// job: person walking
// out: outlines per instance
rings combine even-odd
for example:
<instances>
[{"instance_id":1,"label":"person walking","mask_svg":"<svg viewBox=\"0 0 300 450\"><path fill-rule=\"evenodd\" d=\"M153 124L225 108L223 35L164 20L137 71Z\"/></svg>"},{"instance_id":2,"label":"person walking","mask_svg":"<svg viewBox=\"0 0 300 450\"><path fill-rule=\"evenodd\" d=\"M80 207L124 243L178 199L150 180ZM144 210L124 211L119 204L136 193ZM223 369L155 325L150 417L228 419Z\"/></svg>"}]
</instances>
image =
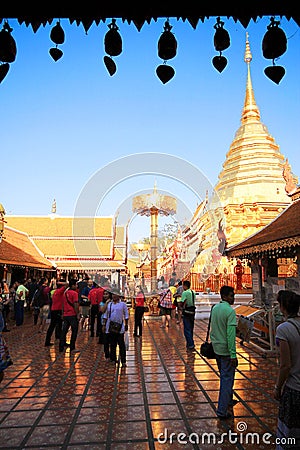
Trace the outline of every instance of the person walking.
<instances>
[{"instance_id":1,"label":"person walking","mask_svg":"<svg viewBox=\"0 0 300 450\"><path fill-rule=\"evenodd\" d=\"M5 279L0 282L0 294L1 300L0 298L2 313L3 317L4 325L2 332L9 332L8 325L8 321L10 310L10 308L9 289Z\"/></svg>"},{"instance_id":2,"label":"person walking","mask_svg":"<svg viewBox=\"0 0 300 450\"><path fill-rule=\"evenodd\" d=\"M50 323L47 332L45 340L45 347L49 346L54 345L51 341L52 334L55 332L55 338L59 340L61 335L62 329L62 310L65 290L67 289L68 283L65 281L60 281L57 283L57 287L54 291L52 295L52 301L50 315Z\"/></svg>"},{"instance_id":3,"label":"person walking","mask_svg":"<svg viewBox=\"0 0 300 450\"><path fill-rule=\"evenodd\" d=\"M95 287L92 279L90 277L87 281L87 285L82 289L81 294L79 297L79 303L80 319L79 326L81 330L86 330L88 331L90 327L90 301L88 296L92 289L95 289ZM77 285L77 289L79 289L78 286L78 282Z\"/></svg>"},{"instance_id":4,"label":"person walking","mask_svg":"<svg viewBox=\"0 0 300 450\"><path fill-rule=\"evenodd\" d=\"M49 282L47 278L43 278L42 281L42 286L39 306L40 310L38 318L38 332L41 333L45 332L46 325L47 321L50 316L50 305L51 301L50 297L51 287L49 286Z\"/></svg>"},{"instance_id":5,"label":"person walking","mask_svg":"<svg viewBox=\"0 0 300 450\"><path fill-rule=\"evenodd\" d=\"M195 311L195 301L196 295L194 291L190 288L191 284L189 280L184 280L182 284L183 288L181 299L183 311L183 322L184 334L186 341L186 347L187 351L195 351L194 339L193 335L194 331Z\"/></svg>"},{"instance_id":6,"label":"person walking","mask_svg":"<svg viewBox=\"0 0 300 450\"><path fill-rule=\"evenodd\" d=\"M175 285L176 280L173 278L172 277L169 281L169 290L171 291L172 305L171 314L171 318L174 319L176 318L176 302L174 303L175 300L174 295L175 294L177 289Z\"/></svg>"},{"instance_id":7,"label":"person walking","mask_svg":"<svg viewBox=\"0 0 300 450\"><path fill-rule=\"evenodd\" d=\"M103 293L103 298L101 302L100 303L99 308L101 315L101 326L102 330L100 335L99 333L99 339L98 343L101 344L103 343L105 357L106 361L110 361L110 346L109 333L107 329L106 331L106 319L104 319L104 314L106 311L111 301L112 303L112 294L110 290L106 289L105 289Z\"/></svg>"},{"instance_id":8,"label":"person walking","mask_svg":"<svg viewBox=\"0 0 300 450\"><path fill-rule=\"evenodd\" d=\"M179 325L181 325L182 321L182 317L183 303L181 298L183 290L182 282L181 280L177 280L176 285L175 283L176 291L174 295L173 293L173 297L174 299L173 304L175 304L177 309L177 319L176 323Z\"/></svg>"},{"instance_id":9,"label":"person walking","mask_svg":"<svg viewBox=\"0 0 300 450\"><path fill-rule=\"evenodd\" d=\"M16 284L17 286L16 295L15 312L15 316L16 326L20 326L23 324L24 320L24 306L26 303L26 301L29 291L24 285L23 281L19 280Z\"/></svg>"},{"instance_id":10,"label":"person walking","mask_svg":"<svg viewBox=\"0 0 300 450\"><path fill-rule=\"evenodd\" d=\"M169 327L171 320L172 306L173 304L172 293L168 287L159 293L160 297L159 302L160 314L162 322L160 327L162 328Z\"/></svg>"},{"instance_id":11,"label":"person walking","mask_svg":"<svg viewBox=\"0 0 300 450\"><path fill-rule=\"evenodd\" d=\"M134 321L134 331L133 336L136 337L142 337L143 327L143 319L145 307L145 296L143 290L141 286L138 286L138 292L135 298L135 302Z\"/></svg>"},{"instance_id":12,"label":"person walking","mask_svg":"<svg viewBox=\"0 0 300 450\"><path fill-rule=\"evenodd\" d=\"M69 287L65 290L64 294L63 307L63 320L62 331L59 344L59 351L63 352L66 346L66 337L70 327L71 327L70 352L70 354L80 351L75 349L76 340L78 334L79 314L78 293L76 287L76 279L69 280Z\"/></svg>"},{"instance_id":13,"label":"person walking","mask_svg":"<svg viewBox=\"0 0 300 450\"><path fill-rule=\"evenodd\" d=\"M4 372L7 368L8 367L13 364L9 351L7 344L2 334L3 330L5 324L4 323L2 312L0 310L0 383L1 383L4 377Z\"/></svg>"},{"instance_id":14,"label":"person walking","mask_svg":"<svg viewBox=\"0 0 300 450\"><path fill-rule=\"evenodd\" d=\"M90 336L93 337L95 336L95 321L96 323L96 336L99 337L100 331L99 321L101 321L101 314L99 310L100 306L101 301L102 302L103 298L104 288L101 286L97 286L90 290L88 294L88 299L89 299L91 303L90 310Z\"/></svg>"},{"instance_id":15,"label":"person walking","mask_svg":"<svg viewBox=\"0 0 300 450\"><path fill-rule=\"evenodd\" d=\"M236 400L233 400L233 390L235 370L238 365L238 361L236 355L236 330L237 322L235 310L230 306L234 304L234 287L223 285L220 290L221 301L213 307L211 314L211 326L210 337L216 357L216 360L220 376L220 385L216 415L221 419L227 419L233 416L229 409L236 404Z\"/></svg>"},{"instance_id":16,"label":"person walking","mask_svg":"<svg viewBox=\"0 0 300 450\"><path fill-rule=\"evenodd\" d=\"M276 343L279 348L279 353L280 365L274 390L274 398L279 401L279 406L277 430L277 438L279 438L279 442L276 447L277 450L281 450L289 448L300 448L300 350L300 319L299 314L300 300L300 296L292 291L286 290L280 290L277 296L277 300L279 304L280 310L286 320L283 323L279 324L276 330ZM289 442L290 437L296 440L289 446L280 444Z\"/></svg>"},{"instance_id":17,"label":"person walking","mask_svg":"<svg viewBox=\"0 0 300 450\"><path fill-rule=\"evenodd\" d=\"M105 312L103 316L104 321L105 333L109 332L110 352L110 359L113 363L117 362L116 350L118 344L119 347L119 355L122 363L122 367L126 367L126 350L124 338L124 334L128 329L128 325L129 315L128 308L125 302L121 300L122 294L117 290L112 290L112 302L109 303ZM119 332L112 332L110 329L110 322L115 322L120 323L121 327Z\"/></svg>"}]
</instances>

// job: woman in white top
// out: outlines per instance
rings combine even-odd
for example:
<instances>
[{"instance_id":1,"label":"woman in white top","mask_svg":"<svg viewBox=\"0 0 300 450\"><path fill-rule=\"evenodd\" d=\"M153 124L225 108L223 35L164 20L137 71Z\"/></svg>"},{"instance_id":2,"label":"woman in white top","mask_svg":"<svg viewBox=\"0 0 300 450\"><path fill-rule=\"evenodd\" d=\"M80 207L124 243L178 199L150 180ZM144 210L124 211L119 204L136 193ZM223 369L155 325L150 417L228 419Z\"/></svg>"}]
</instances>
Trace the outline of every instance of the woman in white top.
<instances>
[{"instance_id":1,"label":"woman in white top","mask_svg":"<svg viewBox=\"0 0 300 450\"><path fill-rule=\"evenodd\" d=\"M276 449L279 450L293 448L293 449L300 448L300 350L300 319L299 314L300 296L292 291L282 290L278 292L277 299L279 303L280 309L286 320L278 326L276 332L276 342L279 347L280 361L280 366L274 390L274 398L280 402L279 407L277 435L281 442L277 442ZM288 438L294 438L296 442L291 443L289 447Z\"/></svg>"}]
</instances>

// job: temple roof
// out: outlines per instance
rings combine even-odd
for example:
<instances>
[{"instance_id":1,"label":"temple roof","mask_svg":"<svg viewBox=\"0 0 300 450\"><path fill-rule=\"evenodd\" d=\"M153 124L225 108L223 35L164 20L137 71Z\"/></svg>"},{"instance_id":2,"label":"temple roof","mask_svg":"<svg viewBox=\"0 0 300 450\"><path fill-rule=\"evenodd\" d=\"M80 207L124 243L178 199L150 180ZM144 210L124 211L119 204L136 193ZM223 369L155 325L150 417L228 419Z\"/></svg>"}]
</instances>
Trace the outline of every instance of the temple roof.
<instances>
[{"instance_id":1,"label":"temple roof","mask_svg":"<svg viewBox=\"0 0 300 450\"><path fill-rule=\"evenodd\" d=\"M54 214L47 216L6 216L6 220L8 225L27 233L35 244L46 257L54 263L58 270L91 270L119 268L124 268L124 264L126 260L126 235L125 228L121 226L116 226L114 217L64 217Z\"/></svg>"},{"instance_id":2,"label":"temple roof","mask_svg":"<svg viewBox=\"0 0 300 450\"><path fill-rule=\"evenodd\" d=\"M0 244L0 264L30 267L46 270L55 270L52 263L44 257L34 243L26 233L19 231L5 225L4 232L4 237Z\"/></svg>"},{"instance_id":3,"label":"temple roof","mask_svg":"<svg viewBox=\"0 0 300 450\"><path fill-rule=\"evenodd\" d=\"M228 248L225 252L228 257L248 257L265 252L276 252L277 256L282 256L277 251L285 248L290 249L293 254L296 246L300 246L300 198L291 204L277 217L269 224L259 231L238 244Z\"/></svg>"}]
</instances>

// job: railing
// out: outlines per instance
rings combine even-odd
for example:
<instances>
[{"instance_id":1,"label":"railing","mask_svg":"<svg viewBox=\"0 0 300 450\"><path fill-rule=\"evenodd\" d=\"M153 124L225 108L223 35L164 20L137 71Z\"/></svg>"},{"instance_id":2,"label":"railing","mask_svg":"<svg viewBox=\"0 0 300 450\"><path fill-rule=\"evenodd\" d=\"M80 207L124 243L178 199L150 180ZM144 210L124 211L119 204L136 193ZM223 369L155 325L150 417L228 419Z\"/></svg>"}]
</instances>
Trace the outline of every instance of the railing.
<instances>
[{"instance_id":1,"label":"railing","mask_svg":"<svg viewBox=\"0 0 300 450\"><path fill-rule=\"evenodd\" d=\"M205 281L200 281L200 277L198 273L190 273L188 278L191 283L191 288L197 292L206 292L210 290L212 292L219 292L221 285L228 285L234 287L236 291L236 274L230 274L226 275L222 274L217 274L212 275ZM247 290L252 289L252 278L251 274L243 274L242 278L242 282L243 290Z\"/></svg>"}]
</instances>

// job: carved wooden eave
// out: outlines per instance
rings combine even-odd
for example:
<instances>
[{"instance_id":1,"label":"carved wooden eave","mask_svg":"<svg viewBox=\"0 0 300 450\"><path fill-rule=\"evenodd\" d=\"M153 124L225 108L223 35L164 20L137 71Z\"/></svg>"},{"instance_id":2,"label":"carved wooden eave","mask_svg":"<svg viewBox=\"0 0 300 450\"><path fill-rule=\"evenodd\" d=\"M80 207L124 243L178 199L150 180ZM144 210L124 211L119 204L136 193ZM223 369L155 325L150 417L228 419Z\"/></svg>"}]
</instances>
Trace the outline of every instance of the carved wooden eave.
<instances>
[{"instance_id":1,"label":"carved wooden eave","mask_svg":"<svg viewBox=\"0 0 300 450\"><path fill-rule=\"evenodd\" d=\"M300 235L299 237L283 239L277 241L254 246L248 247L244 249L238 250L233 250L229 252L232 259L238 257L244 259L250 259L254 257L260 257L264 256L273 257L293 257L297 254L297 249L300 245Z\"/></svg>"},{"instance_id":2,"label":"carved wooden eave","mask_svg":"<svg viewBox=\"0 0 300 450\"><path fill-rule=\"evenodd\" d=\"M300 198L294 200L292 204L287 207L281 214L268 225L258 232L243 241L242 242L231 247L225 251L226 255L230 258L237 257L247 259L252 259L256 257L261 257L265 256L277 258L292 258L296 256L300 249Z\"/></svg>"}]
</instances>

